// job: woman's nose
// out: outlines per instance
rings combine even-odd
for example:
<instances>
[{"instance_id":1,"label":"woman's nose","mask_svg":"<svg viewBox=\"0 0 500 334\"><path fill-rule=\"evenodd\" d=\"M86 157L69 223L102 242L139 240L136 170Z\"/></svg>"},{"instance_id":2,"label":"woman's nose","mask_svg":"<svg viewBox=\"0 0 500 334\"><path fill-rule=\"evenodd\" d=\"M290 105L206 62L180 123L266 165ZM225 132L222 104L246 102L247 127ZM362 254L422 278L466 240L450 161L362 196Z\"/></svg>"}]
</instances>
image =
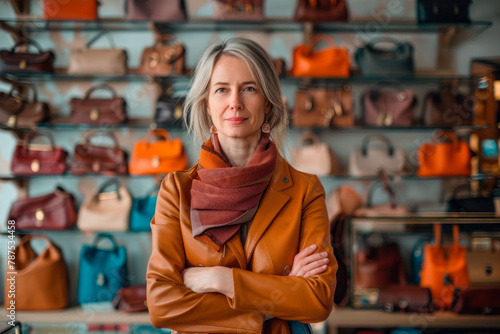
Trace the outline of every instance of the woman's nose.
<instances>
[{"instance_id":1,"label":"woman's nose","mask_svg":"<svg viewBox=\"0 0 500 334\"><path fill-rule=\"evenodd\" d=\"M235 94L232 94L230 102L230 109L233 110L242 110L243 108L240 97L238 93L233 93Z\"/></svg>"}]
</instances>

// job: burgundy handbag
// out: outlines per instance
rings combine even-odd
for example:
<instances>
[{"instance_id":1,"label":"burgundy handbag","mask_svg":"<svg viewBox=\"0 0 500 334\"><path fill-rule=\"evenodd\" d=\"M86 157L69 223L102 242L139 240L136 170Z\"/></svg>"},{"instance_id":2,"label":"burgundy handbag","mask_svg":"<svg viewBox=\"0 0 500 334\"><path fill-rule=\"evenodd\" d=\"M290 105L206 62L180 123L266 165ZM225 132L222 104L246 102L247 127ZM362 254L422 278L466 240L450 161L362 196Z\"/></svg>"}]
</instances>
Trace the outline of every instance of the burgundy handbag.
<instances>
[{"instance_id":1,"label":"burgundy handbag","mask_svg":"<svg viewBox=\"0 0 500 334\"><path fill-rule=\"evenodd\" d=\"M77 216L75 206L75 200L73 196L62 188L58 187L55 192L37 197L27 198L19 200L13 203L9 216L9 220L14 220L16 228L21 230L66 230L70 229L75 225Z\"/></svg>"},{"instance_id":2,"label":"burgundy handbag","mask_svg":"<svg viewBox=\"0 0 500 334\"><path fill-rule=\"evenodd\" d=\"M146 302L146 285L145 284L141 285L136 285L122 288L116 293L115 297L112 302L113 305L117 310L125 312L138 312L147 311L148 309Z\"/></svg>"},{"instance_id":3,"label":"burgundy handbag","mask_svg":"<svg viewBox=\"0 0 500 334\"><path fill-rule=\"evenodd\" d=\"M125 100L117 95L113 88L107 85L101 85L92 88L87 91L83 99L79 98L73 98L70 102L71 109L70 120L71 123L95 124L107 125L105 124L118 124L127 122L126 105ZM113 95L109 98L92 98L91 95L98 90L108 90Z\"/></svg>"},{"instance_id":4,"label":"burgundy handbag","mask_svg":"<svg viewBox=\"0 0 500 334\"><path fill-rule=\"evenodd\" d=\"M186 20L186 12L184 0L171 0L167 1L163 0L127 0L127 20L143 20L159 22L165 22L182 21Z\"/></svg>"},{"instance_id":5,"label":"burgundy handbag","mask_svg":"<svg viewBox=\"0 0 500 334\"><path fill-rule=\"evenodd\" d=\"M66 161L68 153L61 148L55 146L53 138L51 134L47 132L32 132L27 135L23 143L16 146L12 160L11 169L13 175L60 175L65 173L67 169ZM50 142L50 146L33 145L31 142L35 137L46 137Z\"/></svg>"},{"instance_id":6,"label":"burgundy handbag","mask_svg":"<svg viewBox=\"0 0 500 334\"><path fill-rule=\"evenodd\" d=\"M382 127L385 126L409 126L413 124L414 120L414 107L416 103L416 100L412 91L410 90L389 91L373 89L367 91L363 96L364 118L365 125Z\"/></svg>"},{"instance_id":7,"label":"burgundy handbag","mask_svg":"<svg viewBox=\"0 0 500 334\"><path fill-rule=\"evenodd\" d=\"M396 311L405 312L412 312L427 313L431 311L430 305L432 301L432 298L430 289L418 286L413 286L405 285L403 286L394 285L386 287L380 289L377 303L379 307L387 312L392 312Z\"/></svg>"},{"instance_id":8,"label":"burgundy handbag","mask_svg":"<svg viewBox=\"0 0 500 334\"><path fill-rule=\"evenodd\" d=\"M21 40L14 45L11 50L0 50L0 72L21 73L19 72L36 73L53 72L53 64L55 57L51 51L42 51L41 47L34 41L30 39L25 40ZM16 48L23 45L33 45L38 51L38 53L22 52L16 52Z\"/></svg>"},{"instance_id":9,"label":"burgundy handbag","mask_svg":"<svg viewBox=\"0 0 500 334\"><path fill-rule=\"evenodd\" d=\"M345 0L299 0L296 10L294 19L297 21L328 22L337 21L347 21L348 17L348 12Z\"/></svg>"},{"instance_id":10,"label":"burgundy handbag","mask_svg":"<svg viewBox=\"0 0 500 334\"><path fill-rule=\"evenodd\" d=\"M127 155L125 151L119 148L116 137L110 132L102 132L101 135L112 139L114 146L110 147L96 146L91 143L91 138L100 133L96 131L92 131L86 135L82 144L77 145L70 165L70 173L76 175L91 174L114 175L124 175L128 173L127 162Z\"/></svg>"},{"instance_id":11,"label":"burgundy handbag","mask_svg":"<svg viewBox=\"0 0 500 334\"><path fill-rule=\"evenodd\" d=\"M437 92L431 91L426 95L423 106L423 124L431 126L456 126L471 125L473 120L473 105L467 105L467 100L464 95L457 93L453 93L451 89L447 87L443 87Z\"/></svg>"},{"instance_id":12,"label":"burgundy handbag","mask_svg":"<svg viewBox=\"0 0 500 334\"><path fill-rule=\"evenodd\" d=\"M264 18L263 10L264 4L263 5L264 0L214 0L214 16L216 20L246 21L262 21Z\"/></svg>"},{"instance_id":13,"label":"burgundy handbag","mask_svg":"<svg viewBox=\"0 0 500 334\"><path fill-rule=\"evenodd\" d=\"M500 314L500 287L468 287L464 288L456 288L454 292L451 309L454 312L460 314L473 314L496 315Z\"/></svg>"},{"instance_id":14,"label":"burgundy handbag","mask_svg":"<svg viewBox=\"0 0 500 334\"><path fill-rule=\"evenodd\" d=\"M33 85L22 83L14 83L11 90L8 94L0 91L0 123L3 123L10 127L34 127L37 123L47 121L50 116L49 106L43 102L37 100L37 91ZM33 92L32 98L30 101L27 91L26 94L19 94L21 88L25 88Z\"/></svg>"}]
</instances>

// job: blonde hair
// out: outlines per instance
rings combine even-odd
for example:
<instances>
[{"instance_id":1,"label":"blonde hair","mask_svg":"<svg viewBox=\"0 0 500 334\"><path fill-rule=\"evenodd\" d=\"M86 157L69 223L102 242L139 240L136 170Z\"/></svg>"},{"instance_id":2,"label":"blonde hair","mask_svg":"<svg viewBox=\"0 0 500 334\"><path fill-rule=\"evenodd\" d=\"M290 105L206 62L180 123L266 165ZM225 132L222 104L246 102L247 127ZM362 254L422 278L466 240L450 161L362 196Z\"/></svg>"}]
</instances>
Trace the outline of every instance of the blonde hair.
<instances>
[{"instance_id":1,"label":"blonde hair","mask_svg":"<svg viewBox=\"0 0 500 334\"><path fill-rule=\"evenodd\" d=\"M257 42L241 37L231 37L225 41L211 45L204 53L198 63L191 81L191 87L186 99L184 107L184 121L190 134L194 133L203 142L210 136L211 120L207 112L207 104L210 80L215 63L223 55L229 55L237 57L245 61L261 90L266 100L271 104L271 109L265 118L271 127L271 137L275 143L279 152L283 154L283 148L286 141L287 117L286 107L283 102L280 84L276 69L269 54Z\"/></svg>"}]
</instances>

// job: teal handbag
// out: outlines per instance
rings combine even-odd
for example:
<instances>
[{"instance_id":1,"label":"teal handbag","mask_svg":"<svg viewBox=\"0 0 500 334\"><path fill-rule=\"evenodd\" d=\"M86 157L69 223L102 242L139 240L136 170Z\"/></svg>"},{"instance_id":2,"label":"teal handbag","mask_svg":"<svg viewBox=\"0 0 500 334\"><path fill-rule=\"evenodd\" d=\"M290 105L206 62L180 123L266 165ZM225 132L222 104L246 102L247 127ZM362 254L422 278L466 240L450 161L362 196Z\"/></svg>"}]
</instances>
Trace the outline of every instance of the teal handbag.
<instances>
[{"instance_id":1,"label":"teal handbag","mask_svg":"<svg viewBox=\"0 0 500 334\"><path fill-rule=\"evenodd\" d=\"M119 289L128 285L127 271L127 255L125 246L117 246L113 237L110 234L102 233L96 236L92 245L84 245L81 250L79 271L78 288L78 303L83 304L103 302L111 302ZM98 247L98 242L104 239L110 240L112 244L112 248L105 249Z\"/></svg>"},{"instance_id":2,"label":"teal handbag","mask_svg":"<svg viewBox=\"0 0 500 334\"><path fill-rule=\"evenodd\" d=\"M130 216L130 230L138 232L141 231L151 231L150 223L155 213L156 204L157 196L150 196L155 193L159 190L155 188L155 190L145 197L141 198L136 198L132 200L132 206Z\"/></svg>"},{"instance_id":3,"label":"teal handbag","mask_svg":"<svg viewBox=\"0 0 500 334\"><path fill-rule=\"evenodd\" d=\"M304 323L297 321L288 321L289 329L291 334L313 334L312 326L308 323Z\"/></svg>"}]
</instances>

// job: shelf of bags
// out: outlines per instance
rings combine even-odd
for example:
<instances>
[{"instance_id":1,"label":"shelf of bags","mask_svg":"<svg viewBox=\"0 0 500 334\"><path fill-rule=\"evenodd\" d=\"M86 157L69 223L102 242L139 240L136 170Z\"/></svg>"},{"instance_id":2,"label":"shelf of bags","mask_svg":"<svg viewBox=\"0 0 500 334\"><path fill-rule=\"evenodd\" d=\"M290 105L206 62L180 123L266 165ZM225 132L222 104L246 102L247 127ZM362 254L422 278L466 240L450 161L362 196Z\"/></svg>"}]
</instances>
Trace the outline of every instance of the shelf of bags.
<instances>
[{"instance_id":1,"label":"shelf of bags","mask_svg":"<svg viewBox=\"0 0 500 334\"><path fill-rule=\"evenodd\" d=\"M162 124L156 123L149 119L129 119L126 123L114 124L84 124L70 123L67 118L54 118L51 122L43 123L36 123L36 129L59 130L95 130L132 129L142 130L157 129L165 129L172 133L179 132L185 132L185 129L181 126L167 126ZM0 123L0 129L14 131L32 131L32 128L16 127L10 127Z\"/></svg>"},{"instance_id":2,"label":"shelf of bags","mask_svg":"<svg viewBox=\"0 0 500 334\"><path fill-rule=\"evenodd\" d=\"M21 18L4 19L0 21L16 28L21 28L30 32L80 30L143 31L157 29L163 32L180 32L235 31L248 31L269 32L280 31L301 32L304 27L304 22L295 21L288 18L268 18L262 21L220 21L209 18L195 18L180 22L164 22L132 21L121 18L103 18L96 20L52 20L48 21L39 16L25 16ZM460 23L420 24L414 20L405 20L389 19L385 17L378 20L337 22L313 23L315 32L349 32L368 35L380 32L444 33L456 28L470 30L479 33L493 26L491 21L476 21L468 23Z\"/></svg>"},{"instance_id":3,"label":"shelf of bags","mask_svg":"<svg viewBox=\"0 0 500 334\"><path fill-rule=\"evenodd\" d=\"M58 68L51 72L41 73L19 72L4 72L0 73L0 78L10 79L16 81L27 80L34 81L32 80L41 81L51 80L66 81L82 81L97 80L105 82L130 82L159 81L174 81L178 83L189 83L190 77L188 76L177 75L159 76L151 76L142 74L138 74L136 69L129 69L128 73L121 75L89 74L75 75L77 74L68 74L66 69Z\"/></svg>"},{"instance_id":4,"label":"shelf of bags","mask_svg":"<svg viewBox=\"0 0 500 334\"><path fill-rule=\"evenodd\" d=\"M475 131L480 130L488 129L490 125L472 125L450 126L426 126L418 125L402 127L400 126L389 126L383 127L358 125L360 126L344 127L319 127L311 128L290 126L289 129L291 132L298 133L305 131L311 131L315 133L328 132L346 132L350 133L357 132L379 132L394 131L398 132L402 131L428 132L437 131L438 129L445 130L452 130L462 135L468 134Z\"/></svg>"},{"instance_id":5,"label":"shelf of bags","mask_svg":"<svg viewBox=\"0 0 500 334\"><path fill-rule=\"evenodd\" d=\"M429 314L409 313L390 313L380 310L356 310L349 308L335 308L331 313L327 321L330 328L354 327L396 327L403 326L422 329L429 328L487 328L498 329L500 326L500 316L466 315L461 315L450 312L437 312Z\"/></svg>"},{"instance_id":6,"label":"shelf of bags","mask_svg":"<svg viewBox=\"0 0 500 334\"><path fill-rule=\"evenodd\" d=\"M446 180L466 180L470 181L475 180L488 180L493 178L493 174L478 174L466 176L446 176L424 177L412 174L413 175L393 175L388 177L391 179L397 181L417 181L419 182L429 180L427 181ZM379 177L375 175L373 176L354 176L346 174L338 175L319 176L320 180L341 180L364 181L372 181L379 180Z\"/></svg>"},{"instance_id":7,"label":"shelf of bags","mask_svg":"<svg viewBox=\"0 0 500 334\"><path fill-rule=\"evenodd\" d=\"M31 324L35 323L40 324L77 323L96 324L151 324L148 312L127 313L123 312L102 310L84 310L80 307L71 307L63 310L43 311L22 311L16 310L15 315L16 320L22 323ZM2 308L0 312L2 319L8 319L6 310L2 304Z\"/></svg>"}]
</instances>

